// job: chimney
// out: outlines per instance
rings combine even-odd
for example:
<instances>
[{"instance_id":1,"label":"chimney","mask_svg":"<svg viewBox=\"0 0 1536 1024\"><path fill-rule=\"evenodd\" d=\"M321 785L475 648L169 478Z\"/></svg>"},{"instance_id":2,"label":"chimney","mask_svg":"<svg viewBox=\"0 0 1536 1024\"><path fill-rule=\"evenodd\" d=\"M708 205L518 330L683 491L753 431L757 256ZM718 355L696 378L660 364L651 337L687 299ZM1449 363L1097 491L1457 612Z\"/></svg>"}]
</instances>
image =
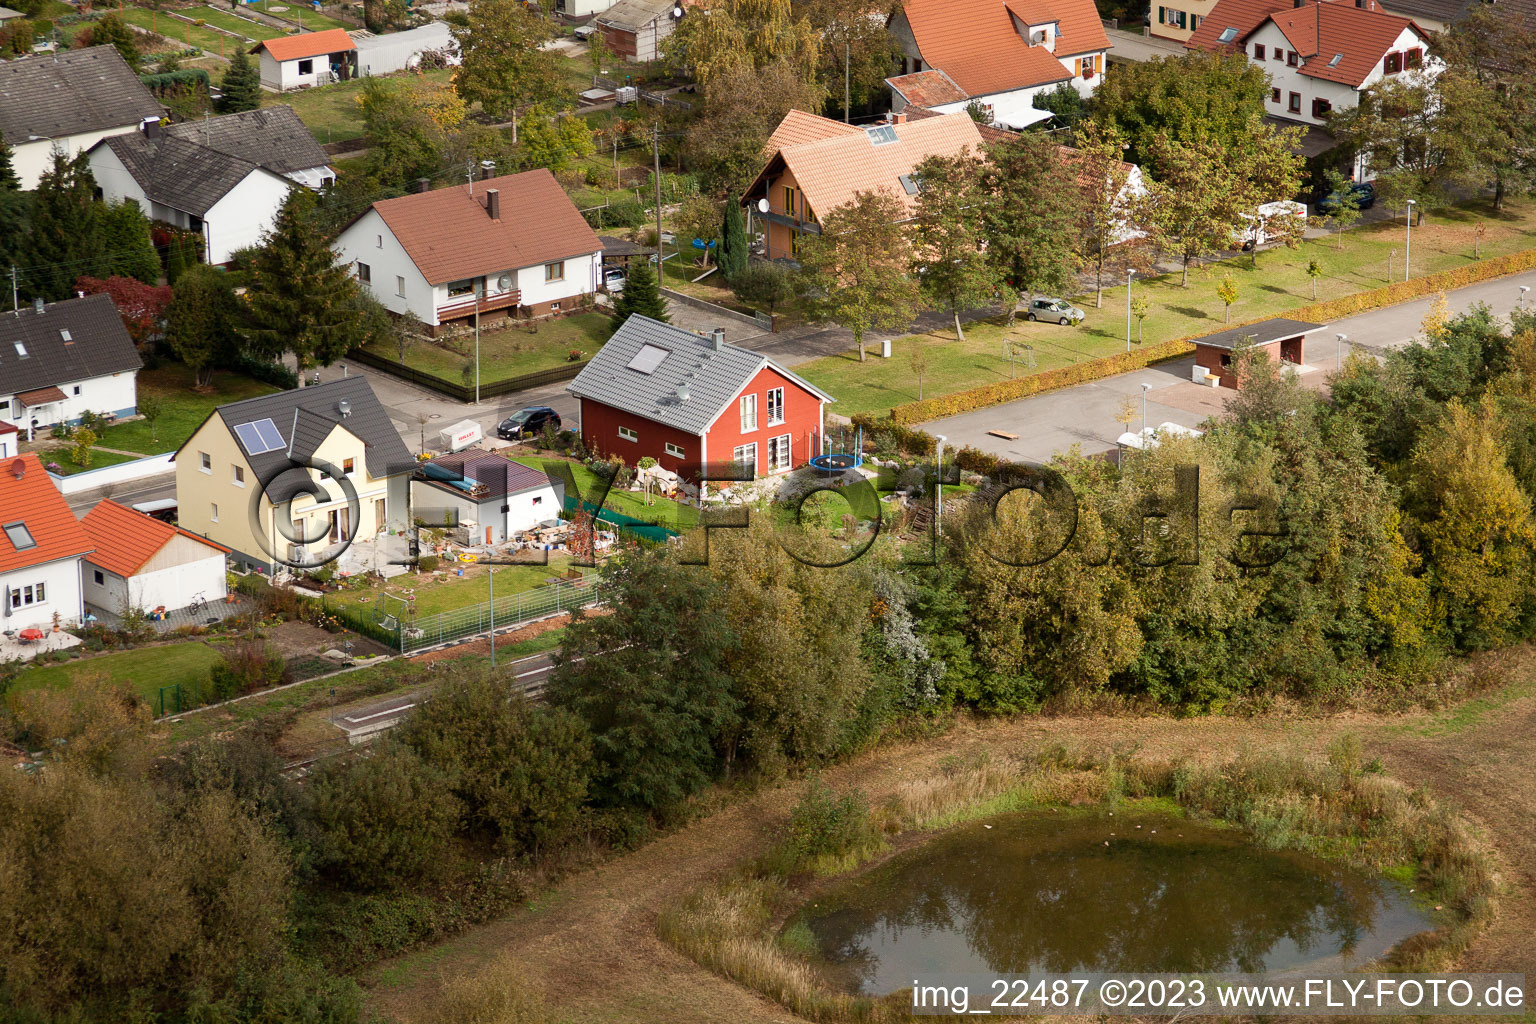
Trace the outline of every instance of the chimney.
<instances>
[{"instance_id":1,"label":"chimney","mask_svg":"<svg viewBox=\"0 0 1536 1024\"><path fill-rule=\"evenodd\" d=\"M480 162L481 176L481 180L487 180L495 176L496 168L496 163L492 160L487 159Z\"/></svg>"},{"instance_id":2,"label":"chimney","mask_svg":"<svg viewBox=\"0 0 1536 1024\"><path fill-rule=\"evenodd\" d=\"M425 193L430 191L431 184L429 178L424 177L416 179L415 190L418 193Z\"/></svg>"},{"instance_id":3,"label":"chimney","mask_svg":"<svg viewBox=\"0 0 1536 1024\"><path fill-rule=\"evenodd\" d=\"M43 297L34 297L34 310L36 314L40 315L44 313L45 307L45 303Z\"/></svg>"},{"instance_id":4,"label":"chimney","mask_svg":"<svg viewBox=\"0 0 1536 1024\"><path fill-rule=\"evenodd\" d=\"M162 137L162 125L158 119L145 120L143 127L145 138L153 140L158 139Z\"/></svg>"},{"instance_id":5,"label":"chimney","mask_svg":"<svg viewBox=\"0 0 1536 1024\"><path fill-rule=\"evenodd\" d=\"M499 194L499 189L485 189L486 203L486 209L489 217L493 220L499 221L500 217Z\"/></svg>"},{"instance_id":6,"label":"chimney","mask_svg":"<svg viewBox=\"0 0 1536 1024\"><path fill-rule=\"evenodd\" d=\"M714 351L722 351L725 344L725 329L722 327L714 327L711 332L712 347Z\"/></svg>"},{"instance_id":7,"label":"chimney","mask_svg":"<svg viewBox=\"0 0 1536 1024\"><path fill-rule=\"evenodd\" d=\"M905 124L907 121L907 115L905 111L900 112L895 112L890 115L890 124Z\"/></svg>"}]
</instances>

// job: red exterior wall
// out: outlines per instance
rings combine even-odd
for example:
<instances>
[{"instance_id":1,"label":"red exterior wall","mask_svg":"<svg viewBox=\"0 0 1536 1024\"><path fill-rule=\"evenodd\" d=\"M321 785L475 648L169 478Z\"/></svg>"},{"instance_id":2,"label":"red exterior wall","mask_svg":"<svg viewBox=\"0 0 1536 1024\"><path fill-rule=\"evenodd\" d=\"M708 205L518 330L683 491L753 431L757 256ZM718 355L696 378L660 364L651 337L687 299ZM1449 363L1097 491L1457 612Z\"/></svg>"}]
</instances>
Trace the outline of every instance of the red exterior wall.
<instances>
[{"instance_id":1,"label":"red exterior wall","mask_svg":"<svg viewBox=\"0 0 1536 1024\"><path fill-rule=\"evenodd\" d=\"M1220 377L1220 386L1237 389L1238 383L1229 361L1233 351L1227 349L1202 345L1196 342L1195 363ZM1256 347L1274 360L1281 359L1281 345L1294 346L1298 357L1293 361L1300 363L1301 338L1278 341ZM1223 366L1222 361L1223 356L1228 357L1228 365Z\"/></svg>"},{"instance_id":2,"label":"red exterior wall","mask_svg":"<svg viewBox=\"0 0 1536 1024\"><path fill-rule=\"evenodd\" d=\"M663 469L680 473L683 463L700 461L700 437L586 398L580 398L581 437L587 447L605 454L618 453L630 466L646 455L655 458ZM636 430L637 440L633 442L620 438L618 430L621 425ZM666 453L665 445L670 442L683 448L684 458L678 458Z\"/></svg>"}]
</instances>

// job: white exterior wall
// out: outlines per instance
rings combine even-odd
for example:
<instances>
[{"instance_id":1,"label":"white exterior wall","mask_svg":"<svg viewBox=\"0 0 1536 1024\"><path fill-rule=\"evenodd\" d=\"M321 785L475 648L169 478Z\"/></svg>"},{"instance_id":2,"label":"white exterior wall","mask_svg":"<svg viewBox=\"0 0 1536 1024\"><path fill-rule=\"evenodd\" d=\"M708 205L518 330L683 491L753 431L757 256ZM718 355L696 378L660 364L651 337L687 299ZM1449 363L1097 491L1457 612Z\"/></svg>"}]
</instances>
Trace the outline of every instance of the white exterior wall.
<instances>
[{"instance_id":1,"label":"white exterior wall","mask_svg":"<svg viewBox=\"0 0 1536 1024\"><path fill-rule=\"evenodd\" d=\"M205 259L211 264L218 265L228 263L237 249L257 244L264 233L271 228L292 184L287 178L259 168L248 175L207 212L204 218Z\"/></svg>"},{"instance_id":2,"label":"white exterior wall","mask_svg":"<svg viewBox=\"0 0 1536 1024\"><path fill-rule=\"evenodd\" d=\"M124 166L115 153L108 146L101 146L90 153L89 162L92 173L106 200L113 201L133 200L148 215L152 205L137 182Z\"/></svg>"},{"instance_id":3,"label":"white exterior wall","mask_svg":"<svg viewBox=\"0 0 1536 1024\"><path fill-rule=\"evenodd\" d=\"M556 0L557 4L556 10L570 18L581 18L588 17L607 11L617 0Z\"/></svg>"},{"instance_id":4,"label":"white exterior wall","mask_svg":"<svg viewBox=\"0 0 1536 1024\"><path fill-rule=\"evenodd\" d=\"M544 264L519 269L513 275L515 284L521 291L521 303L530 305L560 300L564 306L565 300L597 292L603 253L599 252L566 258L563 279L555 282L545 282Z\"/></svg>"},{"instance_id":5,"label":"white exterior wall","mask_svg":"<svg viewBox=\"0 0 1536 1024\"><path fill-rule=\"evenodd\" d=\"M1290 120L1321 127L1326 120L1312 115L1312 100L1319 97L1331 103L1334 110L1350 110L1358 105L1360 93L1385 77L1384 62L1379 60L1358 89L1341 83L1320 79L1303 74L1301 68L1289 66L1286 57L1292 47L1280 29L1270 21L1247 39L1245 45L1248 61L1261 67L1269 74L1272 88L1281 89L1278 103L1270 96L1265 103L1267 113ZM1426 50L1422 70L1402 72L1391 77L1437 76L1442 64L1428 55L1428 44L1411 29L1404 28L1388 50L1402 52L1415 47ZM1301 95L1301 110L1293 113L1289 108L1289 96L1293 91ZM1254 59L1255 44L1265 46L1265 60ZM1310 59L1326 64L1333 54L1320 54ZM1278 47L1283 57L1276 61L1273 56Z\"/></svg>"},{"instance_id":6,"label":"white exterior wall","mask_svg":"<svg viewBox=\"0 0 1536 1024\"><path fill-rule=\"evenodd\" d=\"M357 272L355 264L361 262L369 265L372 293L386 308L398 314L410 314L428 325L437 325L437 292L441 291L446 302L446 288L434 289L425 279L377 212L371 209L340 234L333 246L343 259L352 264L355 277ZM405 277L404 296L400 295L397 277Z\"/></svg>"},{"instance_id":7,"label":"white exterior wall","mask_svg":"<svg viewBox=\"0 0 1536 1024\"><path fill-rule=\"evenodd\" d=\"M56 611L61 619L61 626L66 629L78 624L83 616L81 584L81 558L77 556L0 574L0 600L4 600L4 608L0 610L0 629L17 630L35 627L47 631L51 630L53 616ZM43 602L12 609L7 588L13 591L21 587L35 586L40 582L44 584L45 598Z\"/></svg>"},{"instance_id":8,"label":"white exterior wall","mask_svg":"<svg viewBox=\"0 0 1536 1024\"><path fill-rule=\"evenodd\" d=\"M531 529L543 521L563 517L563 485L542 484L502 498L494 498L479 502L467 495L453 494L443 488L421 480L412 479L411 486L413 516L424 520L429 526L442 523L444 509L452 509L458 522L473 521L476 525L473 535L477 543L486 543L486 529L490 529L490 544L504 543L510 535ZM500 512L503 505L509 507L506 513Z\"/></svg>"},{"instance_id":9,"label":"white exterior wall","mask_svg":"<svg viewBox=\"0 0 1536 1024\"><path fill-rule=\"evenodd\" d=\"M212 604L222 601L227 593L224 554L187 538L180 537L167 544L168 549L179 541L207 552L206 556L151 571L143 571L126 579L87 561L84 566L84 595L86 604L122 616L130 608L148 612L163 607L171 612L186 607L194 597L200 596ZM96 573L101 573L102 583L96 583Z\"/></svg>"},{"instance_id":10,"label":"white exterior wall","mask_svg":"<svg viewBox=\"0 0 1536 1024\"><path fill-rule=\"evenodd\" d=\"M120 416L136 415L136 370L126 370L119 373L57 384L66 396L65 401L18 410L12 392L0 391L0 418L15 424L24 434L35 418L40 428L66 422L75 424L86 411L110 412ZM80 394L73 394L78 386Z\"/></svg>"},{"instance_id":11,"label":"white exterior wall","mask_svg":"<svg viewBox=\"0 0 1536 1024\"><path fill-rule=\"evenodd\" d=\"M1099 68L1090 79L1085 79L1079 74L1073 78L1071 84L1082 97L1088 98L1093 95L1108 69L1108 51L1098 51L1091 53L1057 58L1069 74L1074 72L1075 62L1080 59L1086 64L1096 60Z\"/></svg>"},{"instance_id":12,"label":"white exterior wall","mask_svg":"<svg viewBox=\"0 0 1536 1024\"><path fill-rule=\"evenodd\" d=\"M21 189L26 190L35 189L42 174L52 166L52 156L55 146L70 160L89 149L104 138L133 133L139 130L139 123L135 123L123 126L75 135L58 137L56 141L42 140L34 142L20 142L12 145L12 165L21 182Z\"/></svg>"},{"instance_id":13,"label":"white exterior wall","mask_svg":"<svg viewBox=\"0 0 1536 1024\"><path fill-rule=\"evenodd\" d=\"M279 62L264 48L259 54L262 84L279 91L285 91L325 84L330 81L330 54ZM299 66L302 60L312 61L311 71L308 75L300 73Z\"/></svg>"}]
</instances>

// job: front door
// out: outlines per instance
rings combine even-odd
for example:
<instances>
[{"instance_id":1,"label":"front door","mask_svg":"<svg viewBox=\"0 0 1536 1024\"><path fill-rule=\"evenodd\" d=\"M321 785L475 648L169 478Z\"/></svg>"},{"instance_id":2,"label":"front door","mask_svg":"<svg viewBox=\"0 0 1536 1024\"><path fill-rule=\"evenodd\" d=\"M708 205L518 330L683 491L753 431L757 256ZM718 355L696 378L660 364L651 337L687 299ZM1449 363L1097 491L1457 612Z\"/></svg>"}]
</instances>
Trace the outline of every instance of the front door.
<instances>
[{"instance_id":1,"label":"front door","mask_svg":"<svg viewBox=\"0 0 1536 1024\"><path fill-rule=\"evenodd\" d=\"M385 498L377 498L375 504L375 531L381 533L385 531L387 520L387 507Z\"/></svg>"}]
</instances>

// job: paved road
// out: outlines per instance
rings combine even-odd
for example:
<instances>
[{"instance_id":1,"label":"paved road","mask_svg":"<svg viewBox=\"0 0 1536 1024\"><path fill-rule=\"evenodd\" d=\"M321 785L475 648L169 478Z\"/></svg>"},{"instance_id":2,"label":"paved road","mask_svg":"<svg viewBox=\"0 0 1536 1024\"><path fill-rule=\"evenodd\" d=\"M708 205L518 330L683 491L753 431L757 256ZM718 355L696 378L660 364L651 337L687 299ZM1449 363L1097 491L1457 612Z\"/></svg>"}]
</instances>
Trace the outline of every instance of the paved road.
<instances>
[{"instance_id":1,"label":"paved road","mask_svg":"<svg viewBox=\"0 0 1536 1024\"><path fill-rule=\"evenodd\" d=\"M1209 416L1220 415L1229 392L1192 383L1193 358L1186 358L1047 394L929 422L922 429L945 436L952 446L968 445L1021 461L1042 462L1078 443L1085 454L1111 450L1124 427L1115 419L1126 396L1132 399L1135 417L1130 426L1133 431L1141 427L1142 384L1147 384L1146 424L1153 427L1169 421L1194 428ZM1311 386L1322 387L1337 365L1335 333L1347 334L1351 346L1379 352L1410 343L1416 337L1433 299L1426 298L1340 320L1308 339L1303 380ZM1446 295L1453 312L1463 312L1482 302L1500 316L1506 316L1517 304L1521 284L1533 288L1527 306L1536 308L1536 271L1461 288ZM1019 435L1015 441L991 436L990 429Z\"/></svg>"},{"instance_id":2,"label":"paved road","mask_svg":"<svg viewBox=\"0 0 1536 1024\"><path fill-rule=\"evenodd\" d=\"M1145 35L1138 29L1134 31L1126 30L1113 30L1106 33L1110 41L1109 57L1112 61L1145 62L1158 58L1180 56L1186 52L1182 43Z\"/></svg>"}]
</instances>

